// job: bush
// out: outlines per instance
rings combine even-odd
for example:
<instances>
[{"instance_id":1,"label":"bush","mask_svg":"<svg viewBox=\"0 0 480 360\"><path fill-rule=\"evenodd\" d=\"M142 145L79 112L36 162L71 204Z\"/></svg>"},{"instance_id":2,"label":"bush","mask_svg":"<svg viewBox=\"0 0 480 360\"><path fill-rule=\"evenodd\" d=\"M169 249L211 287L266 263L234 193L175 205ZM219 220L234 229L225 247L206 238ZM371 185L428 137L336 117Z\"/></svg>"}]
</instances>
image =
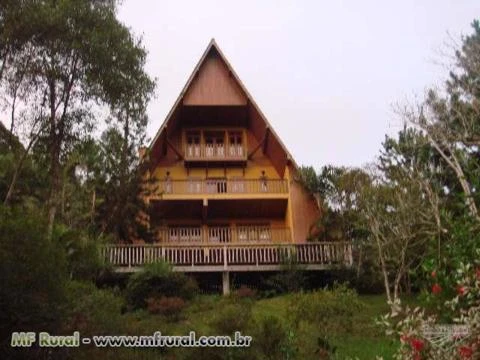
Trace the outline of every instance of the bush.
<instances>
[{"instance_id":1,"label":"bush","mask_svg":"<svg viewBox=\"0 0 480 360\"><path fill-rule=\"evenodd\" d=\"M249 298L254 299L256 296L256 291L244 285L242 285L239 289L235 291L234 295L238 298Z\"/></svg>"},{"instance_id":2,"label":"bush","mask_svg":"<svg viewBox=\"0 0 480 360\"><path fill-rule=\"evenodd\" d=\"M301 291L305 287L306 281L306 277L302 267L295 262L293 258L283 257L281 260L281 271L267 278L264 282L264 284L267 288L273 290L274 295L284 294L288 293Z\"/></svg>"},{"instance_id":3,"label":"bush","mask_svg":"<svg viewBox=\"0 0 480 360\"><path fill-rule=\"evenodd\" d=\"M308 294L299 294L292 297L289 307L289 313L294 324L298 325L303 322L309 322L317 326L320 335L327 335L334 332L350 332L353 326L351 318L364 307L363 303L359 300L356 292L348 288L344 285L336 285L333 289L329 290L325 289Z\"/></svg>"},{"instance_id":4,"label":"bush","mask_svg":"<svg viewBox=\"0 0 480 360\"><path fill-rule=\"evenodd\" d=\"M254 333L253 340L253 345L258 354L261 359L270 359L274 360L276 359L293 358L296 353L296 347L291 340L290 332L285 324L277 317L270 316L261 319L258 324Z\"/></svg>"},{"instance_id":5,"label":"bush","mask_svg":"<svg viewBox=\"0 0 480 360\"><path fill-rule=\"evenodd\" d=\"M186 306L185 302L182 298L176 297L162 297L158 298L149 298L146 300L147 304L147 309L150 313L155 314L160 314L170 318L174 320L178 320L181 313Z\"/></svg>"},{"instance_id":6,"label":"bush","mask_svg":"<svg viewBox=\"0 0 480 360\"><path fill-rule=\"evenodd\" d=\"M83 231L75 230L70 229L62 225L56 225L53 236L62 246L65 250L67 257L67 269L71 279L87 281L93 281L97 280L101 273L105 271L107 268L101 258L99 248L99 243L90 237Z\"/></svg>"},{"instance_id":7,"label":"bush","mask_svg":"<svg viewBox=\"0 0 480 360\"><path fill-rule=\"evenodd\" d=\"M79 330L82 334L87 333L93 335L97 335L118 333L122 326L121 313L124 306L124 302L123 298L106 289L98 289L93 283L72 281L67 286L67 296L69 308L68 314L69 316L68 326L70 331Z\"/></svg>"},{"instance_id":8,"label":"bush","mask_svg":"<svg viewBox=\"0 0 480 360\"><path fill-rule=\"evenodd\" d=\"M217 311L209 324L215 331L216 334L221 335L231 335L238 331L244 332L252 322L252 303L247 301L237 301L233 302L227 303Z\"/></svg>"},{"instance_id":9,"label":"bush","mask_svg":"<svg viewBox=\"0 0 480 360\"><path fill-rule=\"evenodd\" d=\"M0 206L0 332L0 338L2 342L0 352L7 358L14 358L15 354L9 354L12 350L5 341L9 340L12 331L54 331L58 329L64 309L66 275L65 266L65 256L60 246L46 237L46 225L37 214L30 213L24 209L11 209ZM24 358L28 357L27 353L23 353Z\"/></svg>"},{"instance_id":10,"label":"bush","mask_svg":"<svg viewBox=\"0 0 480 360\"><path fill-rule=\"evenodd\" d=\"M174 297L178 297L187 300L193 298L198 289L196 282L182 273L172 271L172 267L168 264L163 262L157 262L145 266L143 270L131 276L128 281L126 289L126 299L131 308L135 309L142 308L146 308L147 304L146 300L149 298Z\"/></svg>"},{"instance_id":11,"label":"bush","mask_svg":"<svg viewBox=\"0 0 480 360\"><path fill-rule=\"evenodd\" d=\"M213 317L208 323L211 330L209 334L214 335L225 335L234 336L235 331L239 331L244 335L250 335L253 323L252 314L252 302L230 298L228 299L223 299L217 303L218 311L214 313ZM201 347L190 349L185 354L185 360L228 360L259 359L253 351L253 346L248 347Z\"/></svg>"}]
</instances>

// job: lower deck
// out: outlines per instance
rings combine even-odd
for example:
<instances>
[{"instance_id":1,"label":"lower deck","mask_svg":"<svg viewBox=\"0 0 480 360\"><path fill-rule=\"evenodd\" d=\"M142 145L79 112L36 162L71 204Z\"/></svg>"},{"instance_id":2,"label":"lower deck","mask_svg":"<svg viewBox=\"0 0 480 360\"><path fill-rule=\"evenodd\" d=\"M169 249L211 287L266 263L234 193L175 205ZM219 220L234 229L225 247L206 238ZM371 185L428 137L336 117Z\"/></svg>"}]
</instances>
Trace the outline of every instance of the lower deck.
<instances>
[{"instance_id":1,"label":"lower deck","mask_svg":"<svg viewBox=\"0 0 480 360\"><path fill-rule=\"evenodd\" d=\"M165 261L171 263L175 271L188 272L214 272L237 271L278 271L293 264L304 270L320 270L352 265L352 248L351 243L343 242L314 242L299 244L202 244L160 244L106 245L102 250L103 258L114 267L116 272L134 272L140 270L145 264L158 261Z\"/></svg>"}]
</instances>

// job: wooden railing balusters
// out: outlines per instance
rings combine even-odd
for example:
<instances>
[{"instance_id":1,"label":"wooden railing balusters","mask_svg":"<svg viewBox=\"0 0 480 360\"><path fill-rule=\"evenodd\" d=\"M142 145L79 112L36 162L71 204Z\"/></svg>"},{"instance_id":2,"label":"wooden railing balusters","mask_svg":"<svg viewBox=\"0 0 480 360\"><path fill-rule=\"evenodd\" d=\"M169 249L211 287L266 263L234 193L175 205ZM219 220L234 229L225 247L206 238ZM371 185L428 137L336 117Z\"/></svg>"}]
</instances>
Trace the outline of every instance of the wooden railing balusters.
<instances>
[{"instance_id":1,"label":"wooden railing balusters","mask_svg":"<svg viewBox=\"0 0 480 360\"><path fill-rule=\"evenodd\" d=\"M144 245L140 244L126 245L107 245L100 250L103 258L114 266L131 268L141 266L145 264L160 260L168 261L175 266L188 266L201 268L207 266L221 266L226 270L231 266L254 265L258 267L264 265L279 265L284 261L293 261L299 264L312 265L318 264L323 265L342 265L351 266L353 262L352 253L352 245L348 243L324 242L320 243L290 244L240 244L230 245L224 244L190 245L154 244ZM220 229L220 234L225 234L225 229Z\"/></svg>"}]
</instances>

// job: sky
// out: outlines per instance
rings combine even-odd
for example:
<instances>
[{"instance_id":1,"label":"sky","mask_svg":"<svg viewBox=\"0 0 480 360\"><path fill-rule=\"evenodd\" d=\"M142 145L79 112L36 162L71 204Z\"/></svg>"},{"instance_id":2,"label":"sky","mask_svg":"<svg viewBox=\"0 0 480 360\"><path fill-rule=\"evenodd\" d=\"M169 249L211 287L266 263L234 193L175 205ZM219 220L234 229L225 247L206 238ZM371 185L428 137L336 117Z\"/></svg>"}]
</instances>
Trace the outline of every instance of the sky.
<instances>
[{"instance_id":1,"label":"sky","mask_svg":"<svg viewBox=\"0 0 480 360\"><path fill-rule=\"evenodd\" d=\"M150 103L148 111L150 119L148 134L152 138L162 123L211 38L215 39L242 81L298 163L318 168L327 164L350 166L361 166L374 160L387 133L394 135L401 127L401 121L394 111L394 105L421 98L428 87L441 85L447 74L445 63L449 60L445 55L453 41L470 32L472 19L480 17L480 1L457 0L347 1L280 1L272 0L212 1L208 0L196 1L125 0L119 10L119 17L137 35L141 36L148 52L147 71L157 79L156 98Z\"/></svg>"},{"instance_id":2,"label":"sky","mask_svg":"<svg viewBox=\"0 0 480 360\"><path fill-rule=\"evenodd\" d=\"M448 44L470 32L472 19L480 17L480 1L476 0L328 1L314 1L248 0L236 1L124 0L117 15L137 36L141 36L148 53L147 72L157 79L156 95L149 105L148 112L150 120L148 134L153 138L212 37L216 40L223 52L298 164L320 167L329 164L349 166L360 166L373 161L378 154L386 133L395 134L401 127L401 122L393 110L393 105L421 97L428 87L441 85L447 74L444 64L447 60L443 53L449 49Z\"/></svg>"}]
</instances>

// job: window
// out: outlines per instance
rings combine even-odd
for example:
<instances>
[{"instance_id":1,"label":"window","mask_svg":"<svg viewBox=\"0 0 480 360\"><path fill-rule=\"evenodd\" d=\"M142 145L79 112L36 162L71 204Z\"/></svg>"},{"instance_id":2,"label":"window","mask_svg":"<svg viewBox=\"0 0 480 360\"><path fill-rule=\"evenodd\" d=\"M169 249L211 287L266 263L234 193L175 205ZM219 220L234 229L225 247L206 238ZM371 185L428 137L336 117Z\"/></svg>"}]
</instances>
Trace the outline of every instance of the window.
<instances>
[{"instance_id":1,"label":"window","mask_svg":"<svg viewBox=\"0 0 480 360\"><path fill-rule=\"evenodd\" d=\"M188 157L200 157L201 155L200 136L200 132L198 131L188 131L186 135L187 144L186 155Z\"/></svg>"},{"instance_id":2,"label":"window","mask_svg":"<svg viewBox=\"0 0 480 360\"><path fill-rule=\"evenodd\" d=\"M206 157L225 157L224 143L224 139L225 133L222 131L212 131L208 132L205 132L205 153Z\"/></svg>"},{"instance_id":3,"label":"window","mask_svg":"<svg viewBox=\"0 0 480 360\"><path fill-rule=\"evenodd\" d=\"M242 133L238 131L233 131L235 132L229 132L229 156L232 157L243 157L243 156Z\"/></svg>"}]
</instances>

